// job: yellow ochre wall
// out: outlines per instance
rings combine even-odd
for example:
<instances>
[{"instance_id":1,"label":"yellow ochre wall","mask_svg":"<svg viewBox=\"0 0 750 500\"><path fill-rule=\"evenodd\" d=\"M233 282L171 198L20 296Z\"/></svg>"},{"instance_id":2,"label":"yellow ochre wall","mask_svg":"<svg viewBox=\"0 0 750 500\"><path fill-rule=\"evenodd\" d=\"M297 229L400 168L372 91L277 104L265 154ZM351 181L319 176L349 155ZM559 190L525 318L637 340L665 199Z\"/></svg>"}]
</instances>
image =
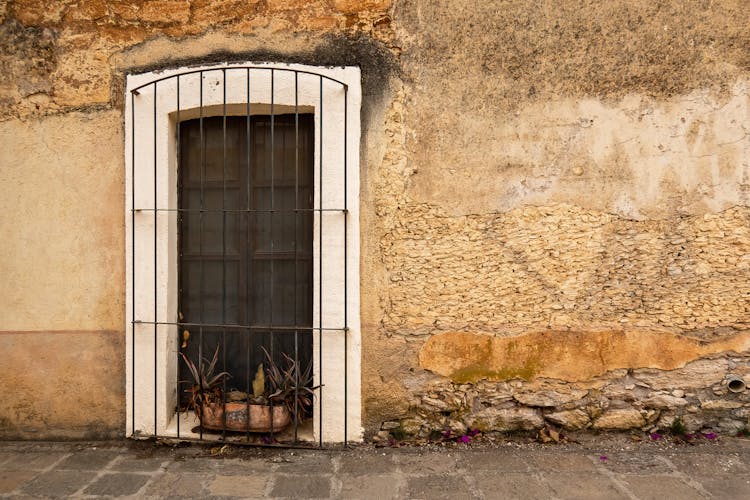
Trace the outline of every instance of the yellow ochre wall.
<instances>
[{"instance_id":1,"label":"yellow ochre wall","mask_svg":"<svg viewBox=\"0 0 750 500\"><path fill-rule=\"evenodd\" d=\"M547 422L573 429L651 428L679 417L691 426L728 430L748 424L750 394L727 391L727 377L749 377L750 295L750 14L741 0L693 1L490 0L485 2L413 0L195 0L0 1L0 338L1 438L90 438L124 434L124 79L126 74L198 63L256 61L361 66L363 77L361 160L361 271L364 425L382 438L394 425L416 435L437 428L500 430L536 429Z\"/></svg>"}]
</instances>

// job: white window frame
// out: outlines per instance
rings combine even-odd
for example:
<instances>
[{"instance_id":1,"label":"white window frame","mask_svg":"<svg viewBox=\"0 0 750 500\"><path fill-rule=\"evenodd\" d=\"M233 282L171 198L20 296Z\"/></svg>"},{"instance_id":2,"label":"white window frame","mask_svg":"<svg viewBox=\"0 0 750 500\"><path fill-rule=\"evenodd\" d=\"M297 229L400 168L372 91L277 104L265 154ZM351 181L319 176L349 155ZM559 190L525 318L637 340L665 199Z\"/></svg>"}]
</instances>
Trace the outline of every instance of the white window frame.
<instances>
[{"instance_id":1,"label":"white window frame","mask_svg":"<svg viewBox=\"0 0 750 500\"><path fill-rule=\"evenodd\" d=\"M363 434L361 419L361 346L359 280L359 156L361 89L359 67L316 67L296 64L246 63L187 67L127 76L125 97L126 233L126 436L176 436L177 367L178 327L164 323L177 323L177 219L175 211L153 211L155 196L160 209L177 207L177 121L199 117L201 105L199 97L202 78L202 116L245 115L247 107L247 74L250 80L251 114L270 114L272 102L275 114L294 112L296 75L296 105L299 112L313 112L315 125L314 192L316 210L322 193L323 212L315 212L313 242L313 311L315 380L324 384L315 404L312 439L327 442L360 441ZM182 426L179 435L191 437L190 429ZM346 205L347 212L332 210ZM275 82L271 99L271 74ZM133 324L134 302L137 324ZM346 332L326 329L346 328ZM177 104L179 74L179 112Z\"/></svg>"}]
</instances>

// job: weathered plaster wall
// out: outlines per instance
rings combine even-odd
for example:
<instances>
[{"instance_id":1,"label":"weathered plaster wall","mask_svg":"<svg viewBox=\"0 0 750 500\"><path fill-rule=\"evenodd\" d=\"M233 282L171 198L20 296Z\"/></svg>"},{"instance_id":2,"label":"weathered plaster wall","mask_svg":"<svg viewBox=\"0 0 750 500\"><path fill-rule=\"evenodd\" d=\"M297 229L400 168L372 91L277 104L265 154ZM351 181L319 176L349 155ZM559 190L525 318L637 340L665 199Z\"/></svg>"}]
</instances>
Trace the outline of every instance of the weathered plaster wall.
<instances>
[{"instance_id":1,"label":"weathered plaster wall","mask_svg":"<svg viewBox=\"0 0 750 500\"><path fill-rule=\"evenodd\" d=\"M122 160L111 153L122 149L121 115L116 110L83 112L24 120L8 120L0 123L0 142L4 151L0 163L0 181L6 192L0 199L3 223L0 229L3 257L0 261L0 272L5 282L3 299L0 303L0 319L3 330L120 330L124 300L121 294L124 271L122 260L124 222L120 213L124 194Z\"/></svg>"},{"instance_id":2,"label":"weathered plaster wall","mask_svg":"<svg viewBox=\"0 0 750 500\"><path fill-rule=\"evenodd\" d=\"M739 2L580 2L398 2L392 11L404 77L387 114L388 149L373 181L378 247L370 268L379 304L370 314L381 333L369 348L396 362L371 369L370 415L414 415L384 424L386 429L400 424L410 433L448 425L459 431L469 425L506 430L539 428L545 421L572 427L620 428L665 425L678 414L694 427L719 424L711 398L727 398L723 430L746 425L748 397L726 392L726 379L746 364L750 295L748 291L750 158L747 15ZM648 380L622 381L649 367L662 370L671 383L655 386ZM509 392L542 393L550 383L559 391L542 404L532 398L505 398ZM671 389L689 399L666 403ZM556 414L574 410L575 424ZM610 389L598 393L586 380Z\"/></svg>"},{"instance_id":3,"label":"weathered plaster wall","mask_svg":"<svg viewBox=\"0 0 750 500\"><path fill-rule=\"evenodd\" d=\"M70 438L119 436L124 419L123 354L123 290L124 270L122 255L124 225L121 214L124 178L121 159L111 153L122 149L121 117L117 111L105 110L0 122L0 184L5 194L0 199L0 210L3 214L0 229L0 275L3 279L0 307L0 345L5 359L0 365L0 392L6 396L0 414L0 438Z\"/></svg>"},{"instance_id":4,"label":"weathered plaster wall","mask_svg":"<svg viewBox=\"0 0 750 500\"><path fill-rule=\"evenodd\" d=\"M4 354L4 361L0 366L0 390L5 400L0 415L0 439L110 439L123 436L125 391L122 381L124 369L124 338L121 331L89 330L57 330L44 332L34 331L0 331L0 348Z\"/></svg>"},{"instance_id":5,"label":"weathered plaster wall","mask_svg":"<svg viewBox=\"0 0 750 500\"><path fill-rule=\"evenodd\" d=\"M316 0L311 2L266 0L22 1L0 2L0 123L2 160L3 212L0 266L10 285L3 289L0 330L15 331L10 356L29 361L23 353L53 330L92 330L121 339L123 318L122 177L122 81L127 72L205 61L248 59L362 65L364 98L361 176L363 381L365 424L374 432L385 420L416 433L447 425L502 429L535 428L547 421L570 427L624 428L663 425L678 414L694 427L746 425L748 396L726 391L726 375L746 375L750 306L750 96L750 15L741 0L596 2L587 0L543 1ZM2 415L5 425L20 426L39 406L37 392L19 392L18 411ZM108 417L95 425L117 433L123 419L119 400L108 403ZM485 347L515 345L522 359L484 355ZM461 378L434 361L436 344L440 354L473 376ZM113 341L110 357L124 360L121 344ZM30 363L29 381L42 372L41 364ZM569 363L555 365L551 360L563 351Z\"/></svg>"},{"instance_id":6,"label":"weathered plaster wall","mask_svg":"<svg viewBox=\"0 0 750 500\"><path fill-rule=\"evenodd\" d=\"M394 55L377 39L390 36L389 1L201 1L71 1L0 1L0 70L5 76L0 84L0 184L7 195L0 198L3 216L0 228L0 275L6 278L0 302L0 337L8 362L3 364L0 382L3 394L12 394L0 412L0 438L77 438L118 436L124 432L125 411L124 388L124 207L123 82L126 73L195 63L229 60L289 61L323 65L357 64L367 69L362 86L368 97L363 109L364 126L381 123L389 76L395 71Z\"/></svg>"}]
</instances>

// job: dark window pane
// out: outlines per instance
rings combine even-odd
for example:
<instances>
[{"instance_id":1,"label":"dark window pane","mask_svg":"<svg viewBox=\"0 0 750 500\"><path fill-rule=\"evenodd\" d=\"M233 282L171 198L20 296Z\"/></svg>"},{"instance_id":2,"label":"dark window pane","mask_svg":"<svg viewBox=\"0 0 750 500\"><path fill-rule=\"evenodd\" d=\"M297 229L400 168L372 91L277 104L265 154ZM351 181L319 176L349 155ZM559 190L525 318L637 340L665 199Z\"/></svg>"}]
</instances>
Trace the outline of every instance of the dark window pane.
<instances>
[{"instance_id":1,"label":"dark window pane","mask_svg":"<svg viewBox=\"0 0 750 500\"><path fill-rule=\"evenodd\" d=\"M311 115L300 115L297 130L294 115L276 115L273 127L273 156L271 149L271 116L252 116L250 126L250 152L247 148L247 117L227 117L225 130L222 117L194 120L182 122L180 126L179 208L184 210L179 215L179 306L183 321L189 323L298 327L296 347L294 332L191 327L190 339L182 352L197 361L199 351L210 358L217 345L223 346L220 365L234 376L229 385L244 390L248 376L252 377L263 357L261 345L280 359L282 351L293 357L296 348L303 364L312 360L312 258L313 220L312 207L314 122ZM190 378L181 364L180 380Z\"/></svg>"}]
</instances>

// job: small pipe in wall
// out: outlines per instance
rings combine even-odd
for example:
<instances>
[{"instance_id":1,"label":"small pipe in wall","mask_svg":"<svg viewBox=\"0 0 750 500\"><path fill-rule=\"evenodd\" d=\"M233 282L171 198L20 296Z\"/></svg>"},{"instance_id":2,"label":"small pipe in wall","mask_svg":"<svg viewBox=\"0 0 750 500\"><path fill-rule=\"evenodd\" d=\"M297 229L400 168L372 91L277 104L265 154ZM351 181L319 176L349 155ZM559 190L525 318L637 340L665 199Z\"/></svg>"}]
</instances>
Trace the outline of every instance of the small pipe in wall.
<instances>
[{"instance_id":1,"label":"small pipe in wall","mask_svg":"<svg viewBox=\"0 0 750 500\"><path fill-rule=\"evenodd\" d=\"M736 393L740 393L746 391L746 384L743 378L735 376L730 376L727 380L727 387L730 392Z\"/></svg>"}]
</instances>

